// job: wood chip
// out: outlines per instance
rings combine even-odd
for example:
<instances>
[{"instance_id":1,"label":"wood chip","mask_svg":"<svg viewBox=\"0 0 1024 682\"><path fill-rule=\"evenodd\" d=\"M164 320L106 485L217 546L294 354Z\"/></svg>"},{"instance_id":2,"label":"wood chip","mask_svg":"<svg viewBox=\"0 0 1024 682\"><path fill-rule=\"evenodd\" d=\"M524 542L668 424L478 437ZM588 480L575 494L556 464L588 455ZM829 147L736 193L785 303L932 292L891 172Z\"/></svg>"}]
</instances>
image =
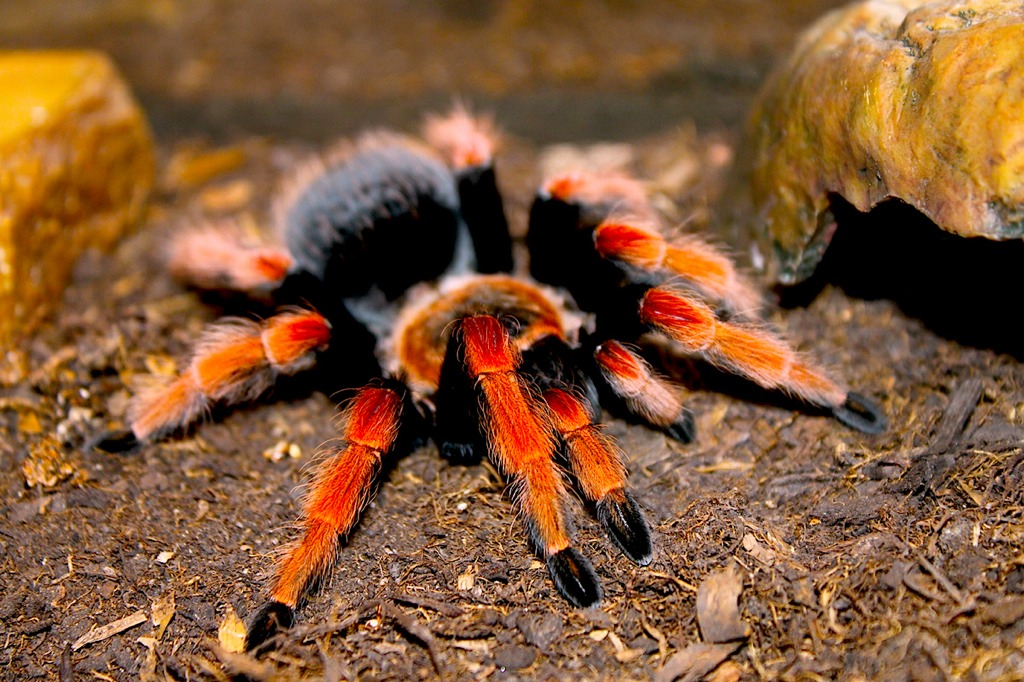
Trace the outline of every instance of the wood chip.
<instances>
[{"instance_id":1,"label":"wood chip","mask_svg":"<svg viewBox=\"0 0 1024 682\"><path fill-rule=\"evenodd\" d=\"M983 385L981 380L977 378L971 378L958 382L952 391L949 402L931 439L931 450L937 454L943 454L956 444L957 439L962 433L968 421L974 412L983 392Z\"/></svg>"},{"instance_id":2,"label":"wood chip","mask_svg":"<svg viewBox=\"0 0 1024 682\"><path fill-rule=\"evenodd\" d=\"M751 533L746 533L742 539L742 546L757 561L769 567L774 565L777 559L776 553L762 543Z\"/></svg>"},{"instance_id":3,"label":"wood chip","mask_svg":"<svg viewBox=\"0 0 1024 682\"><path fill-rule=\"evenodd\" d=\"M714 644L710 643L695 643L671 657L655 678L656 682L672 682L677 679L683 682L696 682L715 669L722 663L734 652L740 648L741 643Z\"/></svg>"},{"instance_id":4,"label":"wood chip","mask_svg":"<svg viewBox=\"0 0 1024 682\"><path fill-rule=\"evenodd\" d=\"M616 650L615 659L621 663L628 663L634 660L643 654L643 651L639 649L634 649L626 646L614 632L608 632L608 639Z\"/></svg>"},{"instance_id":5,"label":"wood chip","mask_svg":"<svg viewBox=\"0 0 1024 682\"><path fill-rule=\"evenodd\" d=\"M137 641L148 649L146 655L140 666L139 675L140 682L157 682L158 678L156 674L157 659L156 650L157 640L152 637L144 637L139 637Z\"/></svg>"},{"instance_id":6,"label":"wood chip","mask_svg":"<svg viewBox=\"0 0 1024 682\"><path fill-rule=\"evenodd\" d=\"M72 650L77 651L85 646L104 640L114 635L139 625L149 620L145 610L140 610L130 615L92 630L79 638L72 645Z\"/></svg>"},{"instance_id":7,"label":"wood chip","mask_svg":"<svg viewBox=\"0 0 1024 682\"><path fill-rule=\"evenodd\" d=\"M740 618L738 600L742 590L743 580L738 567L732 565L708 576L698 588L696 605L698 624L705 641L715 643L727 642L745 638L748 634L748 626Z\"/></svg>"},{"instance_id":8,"label":"wood chip","mask_svg":"<svg viewBox=\"0 0 1024 682\"><path fill-rule=\"evenodd\" d=\"M471 590L475 585L475 573L468 571L457 576L457 590L464 591Z\"/></svg>"},{"instance_id":9,"label":"wood chip","mask_svg":"<svg viewBox=\"0 0 1024 682\"><path fill-rule=\"evenodd\" d=\"M155 632L153 638L158 641L161 639L176 611L174 594L172 591L167 597L156 600L153 605L151 613L151 621Z\"/></svg>"},{"instance_id":10,"label":"wood chip","mask_svg":"<svg viewBox=\"0 0 1024 682\"><path fill-rule=\"evenodd\" d=\"M231 605L228 605L226 614L218 630L218 640L222 648L227 652L233 654L244 653L245 645L246 630L244 622L239 617Z\"/></svg>"}]
</instances>

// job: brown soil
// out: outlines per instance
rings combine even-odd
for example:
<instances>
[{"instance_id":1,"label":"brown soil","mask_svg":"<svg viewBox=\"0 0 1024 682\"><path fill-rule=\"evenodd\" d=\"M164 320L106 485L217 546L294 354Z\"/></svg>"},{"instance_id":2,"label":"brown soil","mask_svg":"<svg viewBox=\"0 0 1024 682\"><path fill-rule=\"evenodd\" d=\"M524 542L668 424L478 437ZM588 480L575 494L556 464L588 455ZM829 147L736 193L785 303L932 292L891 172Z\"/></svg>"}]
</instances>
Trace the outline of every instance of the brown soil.
<instances>
[{"instance_id":1,"label":"brown soil","mask_svg":"<svg viewBox=\"0 0 1024 682\"><path fill-rule=\"evenodd\" d=\"M1024 641L1024 369L1014 356L944 338L887 298L860 300L829 284L808 305L770 314L791 339L883 405L892 427L872 438L695 364L675 367L693 392L688 401L699 416L698 442L682 447L659 434L608 416L608 431L628 453L631 481L656 530L657 551L652 565L638 569L611 547L588 512L579 508L579 546L593 561L607 594L599 609L576 611L557 595L527 542L493 466L449 466L430 445L397 460L346 546L333 576L299 613L297 626L260 660L228 653L217 640L229 609L244 618L262 602L277 550L290 539L311 460L319 445L334 436L334 402L294 381L257 405L218 414L193 432L119 456L88 448L93 437L121 423L127 399L140 377L182 359L202 325L240 304L182 290L161 271L159 253L169 230L186 216L237 213L264 217L269 187L306 149L251 139L238 144L243 166L192 189L169 176L146 229L112 256L92 256L83 263L60 316L25 352L8 355L0 395L3 504L0 513L0 663L8 679L225 679L235 674L256 679L647 679L658 675L674 655L708 635L709 622L698 623L698 586L722 568L737 565L742 584L738 611L750 632L709 679L1021 679ZM683 131L639 142L625 151L635 167L661 183L699 224L720 177L678 179L687 159L707 166L729 149L720 140ZM541 151L515 142L502 166L514 224L522 226ZM143 622L73 650L71 645L88 632L141 611ZM297 445L302 456L275 461L260 455L281 441ZM173 616L163 633L152 621L173 598ZM192 152L180 144L163 152L179 162ZM677 658L666 678L690 664ZM28 486L25 463L39 463Z\"/></svg>"}]
</instances>

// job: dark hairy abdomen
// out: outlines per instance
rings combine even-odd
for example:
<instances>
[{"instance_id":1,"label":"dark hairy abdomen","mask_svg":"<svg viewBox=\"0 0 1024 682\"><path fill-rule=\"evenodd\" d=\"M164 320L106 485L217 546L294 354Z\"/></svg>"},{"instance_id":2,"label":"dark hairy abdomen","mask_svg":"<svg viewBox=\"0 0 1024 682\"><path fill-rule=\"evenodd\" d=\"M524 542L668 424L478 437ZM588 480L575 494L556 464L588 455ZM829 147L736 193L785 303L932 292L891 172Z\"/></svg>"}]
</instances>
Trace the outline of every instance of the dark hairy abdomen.
<instances>
[{"instance_id":1,"label":"dark hairy abdomen","mask_svg":"<svg viewBox=\"0 0 1024 682\"><path fill-rule=\"evenodd\" d=\"M452 174L442 163L427 155L398 144L364 146L311 182L299 195L286 216L285 243L295 262L295 268L321 280L329 291L341 297L358 296L377 284L389 299L395 298L416 282L433 279L440 275L452 261L459 221L457 191Z\"/></svg>"}]
</instances>

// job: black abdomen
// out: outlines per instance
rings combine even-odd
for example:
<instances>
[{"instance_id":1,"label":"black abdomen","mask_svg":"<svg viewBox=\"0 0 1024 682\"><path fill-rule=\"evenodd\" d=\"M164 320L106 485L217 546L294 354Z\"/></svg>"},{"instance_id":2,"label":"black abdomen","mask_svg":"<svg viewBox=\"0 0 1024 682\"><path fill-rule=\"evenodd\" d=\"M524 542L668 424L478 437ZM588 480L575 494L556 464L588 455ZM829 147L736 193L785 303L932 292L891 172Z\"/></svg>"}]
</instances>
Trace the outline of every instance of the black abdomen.
<instances>
[{"instance_id":1,"label":"black abdomen","mask_svg":"<svg viewBox=\"0 0 1024 682\"><path fill-rule=\"evenodd\" d=\"M395 299L413 283L437 278L452 262L459 222L459 200L453 175L443 163L397 140L370 141L310 182L287 211L284 239L298 269L322 281L329 292L342 297L358 296L377 284L389 299Z\"/></svg>"}]
</instances>

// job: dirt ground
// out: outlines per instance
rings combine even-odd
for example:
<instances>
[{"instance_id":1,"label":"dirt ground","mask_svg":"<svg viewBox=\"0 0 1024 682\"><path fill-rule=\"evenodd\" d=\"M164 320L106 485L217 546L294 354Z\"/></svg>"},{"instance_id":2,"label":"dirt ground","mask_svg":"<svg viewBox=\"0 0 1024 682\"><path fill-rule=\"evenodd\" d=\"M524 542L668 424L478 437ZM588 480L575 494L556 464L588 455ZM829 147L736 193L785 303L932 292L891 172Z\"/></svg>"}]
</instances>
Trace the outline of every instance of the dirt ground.
<instances>
[{"instance_id":1,"label":"dirt ground","mask_svg":"<svg viewBox=\"0 0 1024 682\"><path fill-rule=\"evenodd\" d=\"M396 461L348 541L332 577L299 611L296 627L260 659L230 653L231 613L244 619L263 602L276 551L291 539L311 461L321 443L335 436L335 403L300 380L285 384L258 405L217 413L196 431L117 456L88 447L97 435L122 424L127 399L146 374L171 372L204 324L243 304L181 289L159 267L163 240L185 217L237 215L264 219L269 189L309 148L254 139L240 141L219 158L195 143L164 146L166 174L146 229L111 256L93 255L84 261L59 317L23 352L6 356L0 392L0 487L0 666L6 679L568 679L702 679L753 679L1024 680L1024 374L1020 342L1009 330L1016 292L1011 274L1021 254L1010 244L968 262L958 241L946 261L922 247L934 230L898 208L862 217L841 213L850 256L830 263L817 287L769 314L771 321L858 390L880 401L891 423L884 435L870 437L694 362L673 363L698 417L698 440L684 447L654 432L607 415L608 431L626 451L632 483L655 528L657 548L652 565L638 569L611 547L592 516L578 504L578 545L593 561L607 595L598 609L575 610L559 597L529 546L493 466L450 466L429 445ZM721 184L720 168L729 155L730 138L698 135L685 128L626 146L590 149L588 158L620 158L659 184L694 226L708 221L707 204ZM539 148L515 141L500 168L513 223L520 231L541 164L588 150ZM739 631L716 637L731 616L738 587ZM903 244L875 224L884 222L910 235ZM727 588L707 592L724 574Z\"/></svg>"}]
</instances>

